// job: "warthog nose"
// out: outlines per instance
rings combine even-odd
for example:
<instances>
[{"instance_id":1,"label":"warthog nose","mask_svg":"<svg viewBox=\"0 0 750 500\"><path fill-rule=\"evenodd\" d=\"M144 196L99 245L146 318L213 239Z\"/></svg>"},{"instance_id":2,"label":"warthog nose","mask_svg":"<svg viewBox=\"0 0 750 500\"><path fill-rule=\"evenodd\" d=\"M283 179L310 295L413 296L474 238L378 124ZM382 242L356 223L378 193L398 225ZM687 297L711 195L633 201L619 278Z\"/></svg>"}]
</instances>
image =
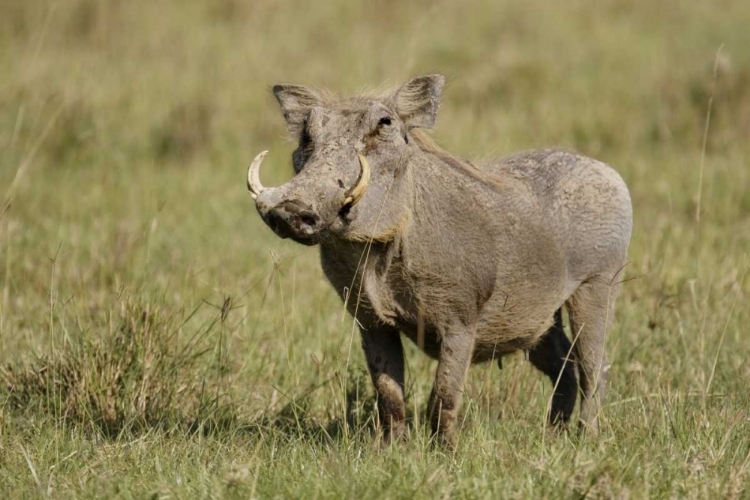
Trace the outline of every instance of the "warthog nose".
<instances>
[{"instance_id":1,"label":"warthog nose","mask_svg":"<svg viewBox=\"0 0 750 500\"><path fill-rule=\"evenodd\" d=\"M283 202L266 213L264 219L271 229L279 236L283 238L291 237L296 240L309 240L314 238L320 230L320 219L318 215L300 202L296 201L291 201Z\"/></svg>"}]
</instances>

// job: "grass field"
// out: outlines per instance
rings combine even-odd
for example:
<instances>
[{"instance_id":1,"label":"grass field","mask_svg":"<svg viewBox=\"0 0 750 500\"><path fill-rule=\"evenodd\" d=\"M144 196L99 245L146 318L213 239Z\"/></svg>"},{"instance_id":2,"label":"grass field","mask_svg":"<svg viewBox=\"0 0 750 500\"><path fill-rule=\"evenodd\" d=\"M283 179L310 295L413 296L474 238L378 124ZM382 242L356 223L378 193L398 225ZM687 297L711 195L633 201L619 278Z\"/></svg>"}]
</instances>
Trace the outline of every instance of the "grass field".
<instances>
[{"instance_id":1,"label":"grass field","mask_svg":"<svg viewBox=\"0 0 750 500\"><path fill-rule=\"evenodd\" d=\"M329 2L216 1L0 0L0 495L6 498L750 498L750 276L750 3L743 0L426 2ZM410 345L406 346L411 440L392 448L376 448L372 413L374 398L354 327L319 269L317 250L277 239L258 217L244 184L245 167L258 151L271 149L262 174L269 185L291 177L291 144L269 86L281 81L323 86L348 92L398 82L425 72L442 72L449 79L434 137L447 149L471 159L554 145L575 149L614 165L629 185L636 215L629 265L608 347L612 364L601 434L597 439L550 431L543 423L551 385L518 354L498 368L488 364L471 369L455 455L430 448L423 413L436 365Z\"/></svg>"}]
</instances>

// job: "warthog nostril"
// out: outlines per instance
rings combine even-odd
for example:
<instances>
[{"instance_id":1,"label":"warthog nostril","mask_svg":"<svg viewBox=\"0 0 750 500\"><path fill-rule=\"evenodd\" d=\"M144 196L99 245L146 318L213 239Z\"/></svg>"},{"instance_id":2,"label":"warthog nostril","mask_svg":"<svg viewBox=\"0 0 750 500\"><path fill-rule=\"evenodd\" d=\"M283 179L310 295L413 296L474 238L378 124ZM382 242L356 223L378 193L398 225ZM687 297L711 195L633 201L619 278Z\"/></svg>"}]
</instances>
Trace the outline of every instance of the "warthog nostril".
<instances>
[{"instance_id":1,"label":"warthog nostril","mask_svg":"<svg viewBox=\"0 0 750 500\"><path fill-rule=\"evenodd\" d=\"M318 223L318 218L316 214L312 212L308 211L301 211L298 215L302 223L309 226L314 226Z\"/></svg>"}]
</instances>

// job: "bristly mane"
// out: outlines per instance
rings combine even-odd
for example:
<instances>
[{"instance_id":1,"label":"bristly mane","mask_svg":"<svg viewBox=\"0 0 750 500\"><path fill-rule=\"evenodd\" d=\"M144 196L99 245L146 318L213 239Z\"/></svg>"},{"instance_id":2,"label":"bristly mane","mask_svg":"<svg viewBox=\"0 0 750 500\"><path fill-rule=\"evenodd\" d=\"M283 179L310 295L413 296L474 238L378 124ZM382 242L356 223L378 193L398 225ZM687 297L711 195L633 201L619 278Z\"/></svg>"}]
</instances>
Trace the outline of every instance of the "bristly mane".
<instances>
[{"instance_id":1,"label":"bristly mane","mask_svg":"<svg viewBox=\"0 0 750 500\"><path fill-rule=\"evenodd\" d=\"M466 169L475 171L478 170L476 166L465 160L458 157L439 146L433 138L424 131L419 129L412 129L410 132L412 138L421 150L426 153L437 156L441 159L455 166L460 166Z\"/></svg>"},{"instance_id":2,"label":"bristly mane","mask_svg":"<svg viewBox=\"0 0 750 500\"><path fill-rule=\"evenodd\" d=\"M494 189L498 189L501 186L498 180L489 175L487 171L480 169L469 161L460 158L439 146L426 132L414 128L411 132L411 136L422 152L437 158L444 164L455 170L463 172L473 178Z\"/></svg>"}]
</instances>

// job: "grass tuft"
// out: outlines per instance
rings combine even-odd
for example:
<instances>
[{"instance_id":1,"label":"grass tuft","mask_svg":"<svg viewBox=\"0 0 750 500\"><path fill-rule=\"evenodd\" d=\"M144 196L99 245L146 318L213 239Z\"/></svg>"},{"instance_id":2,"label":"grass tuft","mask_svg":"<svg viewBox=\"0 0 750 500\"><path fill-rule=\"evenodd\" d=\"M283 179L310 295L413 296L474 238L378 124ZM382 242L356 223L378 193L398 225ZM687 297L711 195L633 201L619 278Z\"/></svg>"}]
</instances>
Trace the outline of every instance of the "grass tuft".
<instances>
[{"instance_id":1,"label":"grass tuft","mask_svg":"<svg viewBox=\"0 0 750 500\"><path fill-rule=\"evenodd\" d=\"M97 335L90 331L74 333L60 348L48 353L36 355L31 361L8 364L0 369L0 393L5 396L8 409L29 413L40 412L60 423L68 424L112 438L124 433L137 434L153 429L188 431L213 426L216 421L234 417L222 394L222 379L219 370L206 369L204 362L211 352L206 345L206 339L214 328L210 327L197 331L189 341L181 339L180 330L185 328L182 315L167 312L157 305L127 301L120 312Z\"/></svg>"}]
</instances>

